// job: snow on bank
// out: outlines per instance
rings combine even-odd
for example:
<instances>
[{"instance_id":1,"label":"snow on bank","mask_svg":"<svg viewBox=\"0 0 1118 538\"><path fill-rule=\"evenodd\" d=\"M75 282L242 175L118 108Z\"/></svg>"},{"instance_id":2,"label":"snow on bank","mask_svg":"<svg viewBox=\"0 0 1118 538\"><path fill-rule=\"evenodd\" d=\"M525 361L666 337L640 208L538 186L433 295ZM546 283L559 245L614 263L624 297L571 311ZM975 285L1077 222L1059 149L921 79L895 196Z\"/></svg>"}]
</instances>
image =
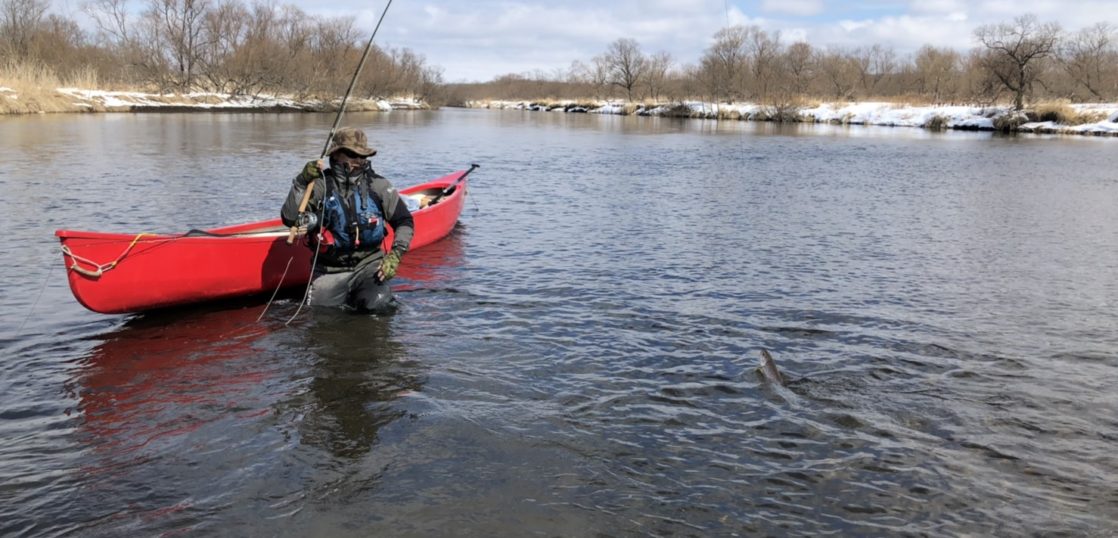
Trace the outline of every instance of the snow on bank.
<instances>
[{"instance_id":1,"label":"snow on bank","mask_svg":"<svg viewBox=\"0 0 1118 538\"><path fill-rule=\"evenodd\" d=\"M1020 125L1017 130L1025 132L1048 134L1074 134L1103 136L1107 135L1118 136L1118 104L1082 104L1078 105L1071 105L1076 112L1083 115L1106 116L1105 120L1095 122L1072 125L1062 124L1051 121L1031 122Z\"/></svg>"},{"instance_id":2,"label":"snow on bank","mask_svg":"<svg viewBox=\"0 0 1118 538\"><path fill-rule=\"evenodd\" d=\"M1109 120L1107 121L1087 124L1075 125L1063 125L1052 121L1042 122L1032 122L1023 124L1018 127L1018 131L1025 132L1048 134L1070 134L1103 135L1118 136L1118 122Z\"/></svg>"},{"instance_id":3,"label":"snow on bank","mask_svg":"<svg viewBox=\"0 0 1118 538\"><path fill-rule=\"evenodd\" d=\"M1006 107L989 107L945 105L912 106L885 102L828 103L811 107L779 109L775 107L748 103L723 104L691 101L669 105L650 106L609 102L592 103L569 101L560 101L547 104L509 101L467 102L468 107L570 112L586 112L600 114L626 114L717 119L742 119L758 121L782 120L795 122L885 126L994 131L999 120L1012 119L1019 114ZM1072 110L1081 115L1108 118L1102 121L1073 125L1065 125L1052 122L1039 122L1027 123L1023 116L1013 129L1022 132L1105 135L1118 135L1118 103L1069 105Z\"/></svg>"},{"instance_id":4,"label":"snow on bank","mask_svg":"<svg viewBox=\"0 0 1118 538\"><path fill-rule=\"evenodd\" d=\"M245 96L206 92L195 92L183 94L156 94L137 92L93 90L74 88L58 88L57 93L72 100L77 108L89 110L122 111L172 109L223 110L250 110L273 111L277 110L314 111L336 108L341 100L299 100L289 97L269 95ZM352 110L378 110L383 111L425 109L429 107L424 103L413 98L396 98L392 99L354 99L346 107Z\"/></svg>"},{"instance_id":5,"label":"snow on bank","mask_svg":"<svg viewBox=\"0 0 1118 538\"><path fill-rule=\"evenodd\" d=\"M888 103L867 102L841 105L825 104L816 107L801 110L799 115L819 123L830 123L908 127L929 127L938 122L944 127L954 129L994 130L994 117L1005 113L977 107L957 106L927 106L913 107Z\"/></svg>"}]
</instances>

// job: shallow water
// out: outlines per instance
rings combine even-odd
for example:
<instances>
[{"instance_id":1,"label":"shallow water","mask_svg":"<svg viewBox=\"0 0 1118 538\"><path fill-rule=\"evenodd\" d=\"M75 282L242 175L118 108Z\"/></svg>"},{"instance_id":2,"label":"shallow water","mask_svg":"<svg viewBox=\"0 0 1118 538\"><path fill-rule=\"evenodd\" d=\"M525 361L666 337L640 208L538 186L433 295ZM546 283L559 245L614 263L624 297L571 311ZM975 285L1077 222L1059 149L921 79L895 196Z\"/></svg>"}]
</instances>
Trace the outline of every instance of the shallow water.
<instances>
[{"instance_id":1,"label":"shallow water","mask_svg":"<svg viewBox=\"0 0 1118 538\"><path fill-rule=\"evenodd\" d=\"M1007 534L1118 533L1118 174L1118 140L995 136L906 129L776 125L539 113L447 110L435 113L351 114L380 150L373 166L403 187L479 162L461 224L449 239L409 254L394 285L403 307L389 318L313 310L285 328L296 302L281 300L257 323L263 299L132 316L104 316L84 311L69 294L53 229L172 232L270 217L276 213L294 172L317 151L333 117L301 114L73 115L0 119L0 184L7 231L0 297L0 535L460 535ZM769 348L791 382L787 388L769 386L754 372L760 348Z\"/></svg>"}]
</instances>

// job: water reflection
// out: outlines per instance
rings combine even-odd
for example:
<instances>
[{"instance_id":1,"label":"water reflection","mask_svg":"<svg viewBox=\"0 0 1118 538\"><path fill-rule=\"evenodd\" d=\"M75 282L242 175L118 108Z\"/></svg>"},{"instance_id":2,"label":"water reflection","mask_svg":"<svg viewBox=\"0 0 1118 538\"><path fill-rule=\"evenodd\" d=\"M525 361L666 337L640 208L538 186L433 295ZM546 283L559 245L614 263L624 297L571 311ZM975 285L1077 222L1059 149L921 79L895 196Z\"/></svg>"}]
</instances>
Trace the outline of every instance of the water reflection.
<instances>
[{"instance_id":1,"label":"water reflection","mask_svg":"<svg viewBox=\"0 0 1118 538\"><path fill-rule=\"evenodd\" d=\"M309 386L310 401L306 408L306 415L299 427L300 437L304 443L324 449L337 458L357 458L369 452L377 442L379 429L405 416L406 411L393 405L395 400L421 388L425 380L425 374L420 364L410 358L405 347L392 336L392 317L354 315L334 310L316 310L313 322L303 334L304 344L314 355Z\"/></svg>"},{"instance_id":2,"label":"water reflection","mask_svg":"<svg viewBox=\"0 0 1118 538\"><path fill-rule=\"evenodd\" d=\"M392 283L395 291L405 291L417 288L421 285L426 286L453 281L456 273L462 270L466 262L465 256L464 239L468 232L463 224L459 223L447 237L417 250L407 253L400 265L397 275L397 280Z\"/></svg>"},{"instance_id":3,"label":"water reflection","mask_svg":"<svg viewBox=\"0 0 1118 538\"><path fill-rule=\"evenodd\" d=\"M241 401L248 399L276 373L266 364L256 360L255 344L274 330L274 325L255 323L260 308L255 306L213 311L213 306L162 312L133 318L118 330L103 337L104 341L91 352L73 387L79 398L79 409L84 417L82 432L88 445L112 458L131 458L158 439L161 444L172 444L211 421L223 418L226 413L251 407Z\"/></svg>"}]
</instances>

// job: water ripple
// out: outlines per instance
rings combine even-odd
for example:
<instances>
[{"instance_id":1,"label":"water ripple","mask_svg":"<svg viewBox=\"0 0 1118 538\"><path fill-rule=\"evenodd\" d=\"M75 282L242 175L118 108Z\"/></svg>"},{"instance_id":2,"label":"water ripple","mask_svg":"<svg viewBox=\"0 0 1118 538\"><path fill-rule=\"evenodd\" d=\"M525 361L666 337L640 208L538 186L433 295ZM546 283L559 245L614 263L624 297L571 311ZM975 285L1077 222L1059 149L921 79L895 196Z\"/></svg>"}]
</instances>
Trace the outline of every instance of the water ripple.
<instances>
[{"instance_id":1,"label":"water ripple","mask_svg":"<svg viewBox=\"0 0 1118 538\"><path fill-rule=\"evenodd\" d=\"M393 317L366 317L313 309L285 328L297 302L282 298L259 324L260 300L132 316L101 316L82 311L59 278L59 254L48 240L55 227L169 232L271 216L301 152L333 119L315 115L162 115L16 119L0 125L18 143L0 148L6 167L0 186L31 177L67 179L60 196L57 181L24 181L21 203L0 202L14 223L5 267L0 339L8 363L0 377L0 534L13 536L206 534L211 535L873 535L1106 534L1118 529L1116 384L1118 371L1115 191L1118 154L1094 142L944 135L907 140L890 131L478 111L351 116L374 134L379 169L402 185L448 172L453 163L480 161L462 223L448 239L408 255L394 286L403 305ZM772 350L789 383L769 386L755 368L761 348ZM197 183L241 169L236 181Z\"/></svg>"}]
</instances>

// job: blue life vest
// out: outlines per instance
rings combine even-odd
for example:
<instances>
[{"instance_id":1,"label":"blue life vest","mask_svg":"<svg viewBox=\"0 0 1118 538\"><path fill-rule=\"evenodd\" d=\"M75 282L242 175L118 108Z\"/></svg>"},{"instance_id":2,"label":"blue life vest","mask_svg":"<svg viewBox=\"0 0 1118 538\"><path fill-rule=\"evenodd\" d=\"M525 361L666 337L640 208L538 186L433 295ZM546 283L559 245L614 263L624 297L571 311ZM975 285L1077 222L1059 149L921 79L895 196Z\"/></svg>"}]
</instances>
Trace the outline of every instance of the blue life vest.
<instances>
[{"instance_id":1,"label":"blue life vest","mask_svg":"<svg viewBox=\"0 0 1118 538\"><path fill-rule=\"evenodd\" d=\"M363 177L351 190L349 199L343 200L343 195L332 188L328 191L324 205L324 226L333 236L333 253L339 254L362 250L379 249L385 236L384 218L379 205L371 194L371 186L368 177Z\"/></svg>"}]
</instances>

